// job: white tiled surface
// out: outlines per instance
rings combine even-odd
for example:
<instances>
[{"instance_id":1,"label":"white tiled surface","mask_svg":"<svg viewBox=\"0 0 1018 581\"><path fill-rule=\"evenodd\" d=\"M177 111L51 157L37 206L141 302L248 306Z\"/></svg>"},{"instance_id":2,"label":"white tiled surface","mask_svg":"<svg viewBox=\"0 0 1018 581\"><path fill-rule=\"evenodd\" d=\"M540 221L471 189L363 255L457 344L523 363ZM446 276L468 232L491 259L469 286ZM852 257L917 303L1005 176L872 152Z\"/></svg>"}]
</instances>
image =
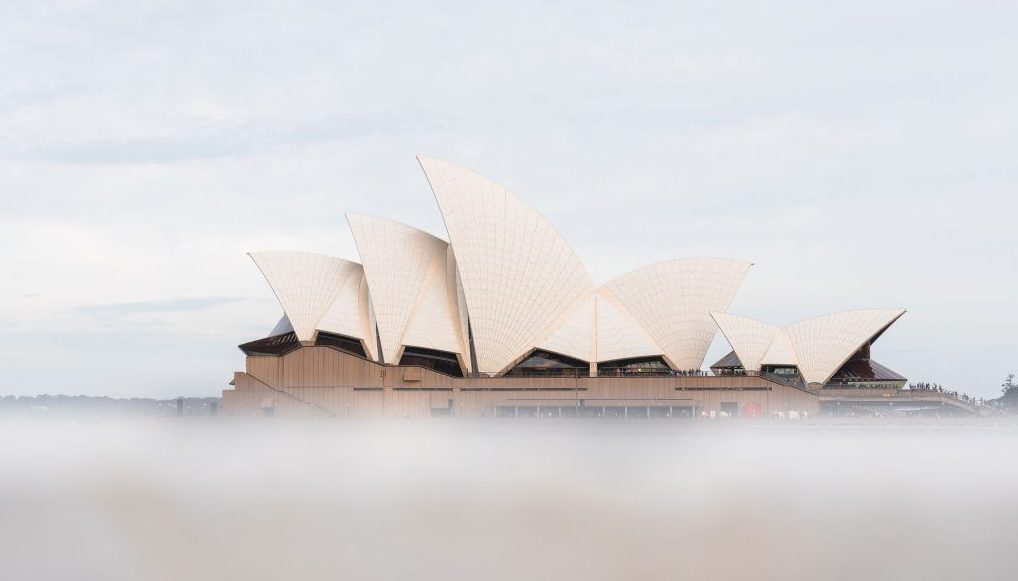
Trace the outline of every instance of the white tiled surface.
<instances>
[{"instance_id":1,"label":"white tiled surface","mask_svg":"<svg viewBox=\"0 0 1018 581\"><path fill-rule=\"evenodd\" d=\"M596 360L600 362L637 357L664 355L664 351L612 295L610 291L604 288L599 288L596 294Z\"/></svg>"},{"instance_id":2,"label":"white tiled surface","mask_svg":"<svg viewBox=\"0 0 1018 581\"><path fill-rule=\"evenodd\" d=\"M712 312L711 314L729 343L738 356L744 368L748 371L760 371L762 361L779 333L779 328L750 318L719 312Z\"/></svg>"},{"instance_id":3,"label":"white tiled surface","mask_svg":"<svg viewBox=\"0 0 1018 581\"><path fill-rule=\"evenodd\" d=\"M455 257L454 250L451 245L447 248L446 285L451 292L448 298L450 303L449 309L453 314L458 332L458 337L460 344L461 361L465 370L472 372L473 368L469 353L469 340L468 315L462 283Z\"/></svg>"},{"instance_id":4,"label":"white tiled surface","mask_svg":"<svg viewBox=\"0 0 1018 581\"><path fill-rule=\"evenodd\" d=\"M831 377L849 358L872 338L904 314L904 309L868 309L862 310L846 311L802 321L786 327L785 331L798 358L800 371L804 379L810 383L826 383Z\"/></svg>"},{"instance_id":5,"label":"white tiled surface","mask_svg":"<svg viewBox=\"0 0 1018 581\"><path fill-rule=\"evenodd\" d=\"M377 323L371 302L367 280L362 271L362 274L359 285L358 304L358 312L362 328L366 330L363 339L367 352L370 358L375 361L382 361L378 350Z\"/></svg>"},{"instance_id":6,"label":"white tiled surface","mask_svg":"<svg viewBox=\"0 0 1018 581\"><path fill-rule=\"evenodd\" d=\"M594 293L590 292L576 301L573 307L568 311L552 334L539 345L540 348L590 362L595 360L594 351L595 311Z\"/></svg>"},{"instance_id":7,"label":"white tiled surface","mask_svg":"<svg viewBox=\"0 0 1018 581\"><path fill-rule=\"evenodd\" d=\"M317 325L337 297L345 281L359 271L359 265L336 257L306 252L259 252L249 254L259 268L275 294L285 314L290 321L299 340L308 342L314 338Z\"/></svg>"},{"instance_id":8,"label":"white tiled surface","mask_svg":"<svg viewBox=\"0 0 1018 581\"><path fill-rule=\"evenodd\" d=\"M806 383L824 384L862 347L905 313L904 309L867 309L841 312L801 321L783 328L779 328L751 319L725 313L711 313L746 370L759 371L762 364L775 365L796 365Z\"/></svg>"},{"instance_id":9,"label":"white tiled surface","mask_svg":"<svg viewBox=\"0 0 1018 581\"><path fill-rule=\"evenodd\" d=\"M284 316L271 333L278 334L292 328L302 341L313 340L315 328L363 339L369 357L378 361L376 323L387 362L395 363L406 344L457 353L469 364L468 317L473 330L479 370L488 373L501 372L536 347L595 362L662 354L675 369L698 369L719 326L747 370L758 371L763 364L795 364L809 383L825 383L850 356L904 313L902 309L849 311L803 321L784 328L725 313L751 264L746 261L716 258L673 259L637 269L595 289L583 264L551 224L507 189L467 169L442 161L420 156L419 161L434 192L452 244L393 220L357 215L347 216L364 265L329 256L303 252L264 252L251 254L282 305Z\"/></svg>"},{"instance_id":10,"label":"white tiled surface","mask_svg":"<svg viewBox=\"0 0 1018 581\"><path fill-rule=\"evenodd\" d=\"M640 268L615 279L604 286L648 333L663 350L666 358L675 369L699 369L717 329L709 313L727 310L750 266L749 261L717 258L689 258L665 261Z\"/></svg>"},{"instance_id":11,"label":"white tiled surface","mask_svg":"<svg viewBox=\"0 0 1018 581\"><path fill-rule=\"evenodd\" d=\"M798 359L792 346L784 329L779 329L761 362L761 365L794 365L798 366Z\"/></svg>"},{"instance_id":12,"label":"white tiled surface","mask_svg":"<svg viewBox=\"0 0 1018 581\"><path fill-rule=\"evenodd\" d=\"M366 306L361 304L362 287L364 283L363 268L358 264L352 263L354 271L344 281L336 298L318 324L318 329L322 331L339 334L362 339L366 346L370 343L374 344L373 333L373 325L368 324Z\"/></svg>"},{"instance_id":13,"label":"white tiled surface","mask_svg":"<svg viewBox=\"0 0 1018 581\"><path fill-rule=\"evenodd\" d=\"M383 353L386 362L397 363L405 345L411 345L460 353L462 342L458 337L459 326L451 308L447 285L447 243L425 232L402 223L383 218L348 213L347 217L363 264L373 310L377 320Z\"/></svg>"},{"instance_id":14,"label":"white tiled surface","mask_svg":"<svg viewBox=\"0 0 1018 581\"><path fill-rule=\"evenodd\" d=\"M459 324L458 302L450 290L447 269L447 245L443 242L441 247L432 258L424 284L401 341L403 345L430 348L463 355L465 340L460 337L462 328Z\"/></svg>"},{"instance_id":15,"label":"white tiled surface","mask_svg":"<svg viewBox=\"0 0 1018 581\"><path fill-rule=\"evenodd\" d=\"M568 244L546 219L505 188L469 170L443 161L420 156L420 162L438 202L455 254L473 334L479 369L483 372L500 372L539 343L550 321L555 321L584 294L591 291L592 283L584 266Z\"/></svg>"}]
</instances>

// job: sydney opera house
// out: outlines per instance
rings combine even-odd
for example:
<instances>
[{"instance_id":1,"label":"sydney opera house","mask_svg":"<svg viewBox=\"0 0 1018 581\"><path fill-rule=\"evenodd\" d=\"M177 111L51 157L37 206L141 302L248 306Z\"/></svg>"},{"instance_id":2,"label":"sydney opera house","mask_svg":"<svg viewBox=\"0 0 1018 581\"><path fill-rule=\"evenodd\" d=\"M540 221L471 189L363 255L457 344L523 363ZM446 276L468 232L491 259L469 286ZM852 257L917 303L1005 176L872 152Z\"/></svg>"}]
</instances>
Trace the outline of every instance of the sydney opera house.
<instances>
[{"instance_id":1,"label":"sydney opera house","mask_svg":"<svg viewBox=\"0 0 1018 581\"><path fill-rule=\"evenodd\" d=\"M570 245L547 220L508 189L453 163L424 157L418 158L445 222L446 239L382 217L346 215L361 261L304 252L255 252L250 255L276 296L284 314L268 336L239 345L246 356L246 370L236 373L222 400L224 412L239 415L322 415L368 417L466 416L471 417L612 417L645 418L746 417L802 417L817 413L825 393L862 388L899 389L907 379L871 359L871 344L905 312L901 309L857 310L810 318L782 327L726 312L751 266L747 260L722 258L678 258L640 267L603 284L596 284ZM733 351L703 370L708 349L719 328Z\"/></svg>"}]
</instances>

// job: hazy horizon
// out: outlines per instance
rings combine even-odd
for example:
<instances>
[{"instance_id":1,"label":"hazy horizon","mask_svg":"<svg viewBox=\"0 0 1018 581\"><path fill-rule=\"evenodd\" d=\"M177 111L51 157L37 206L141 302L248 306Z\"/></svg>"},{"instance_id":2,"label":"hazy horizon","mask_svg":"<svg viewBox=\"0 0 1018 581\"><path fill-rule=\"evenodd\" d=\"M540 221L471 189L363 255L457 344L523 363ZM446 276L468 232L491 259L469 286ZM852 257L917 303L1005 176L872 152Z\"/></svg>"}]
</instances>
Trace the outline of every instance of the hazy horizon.
<instances>
[{"instance_id":1,"label":"hazy horizon","mask_svg":"<svg viewBox=\"0 0 1018 581\"><path fill-rule=\"evenodd\" d=\"M155 397L217 395L244 363L237 344L265 336L282 313L246 252L262 250L310 250L358 260L343 214L357 212L398 219L446 238L439 212L413 155L425 154L460 163L504 184L546 216L572 244L598 283L657 260L688 256L742 257L755 263L729 311L780 325L847 308L907 308L909 312L874 345L873 358L914 381L931 381L978 396L997 397L1003 377L1018 370L1018 245L1015 241L1018 77L1013 74L1018 6L1007 2L856 2L845 7L799 2L709 4L662 2L632 7L622 3L415 3L400 7L353 3L181 2L117 5L85 2L11 3L0 8L0 232L8 276L0 288L0 365L6 372L0 395L73 394ZM705 366L729 350L719 332Z\"/></svg>"}]
</instances>

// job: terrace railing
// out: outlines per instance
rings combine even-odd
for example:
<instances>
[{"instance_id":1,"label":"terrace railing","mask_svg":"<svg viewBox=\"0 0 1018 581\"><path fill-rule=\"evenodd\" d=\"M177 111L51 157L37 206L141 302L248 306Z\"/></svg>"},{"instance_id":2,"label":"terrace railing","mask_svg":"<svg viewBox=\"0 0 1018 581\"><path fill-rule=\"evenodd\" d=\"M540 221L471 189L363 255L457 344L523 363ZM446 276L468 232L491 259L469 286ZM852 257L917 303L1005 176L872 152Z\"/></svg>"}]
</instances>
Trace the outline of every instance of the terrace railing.
<instances>
[{"instance_id":1,"label":"terrace railing","mask_svg":"<svg viewBox=\"0 0 1018 581\"><path fill-rule=\"evenodd\" d=\"M737 374L722 374L718 375L703 371L676 371L668 369L627 369L612 368L608 369L598 369L594 377L712 377L733 375ZM582 378L591 377L590 371L586 369L574 368L533 368L529 369L516 369L505 376L507 377L548 378Z\"/></svg>"}]
</instances>

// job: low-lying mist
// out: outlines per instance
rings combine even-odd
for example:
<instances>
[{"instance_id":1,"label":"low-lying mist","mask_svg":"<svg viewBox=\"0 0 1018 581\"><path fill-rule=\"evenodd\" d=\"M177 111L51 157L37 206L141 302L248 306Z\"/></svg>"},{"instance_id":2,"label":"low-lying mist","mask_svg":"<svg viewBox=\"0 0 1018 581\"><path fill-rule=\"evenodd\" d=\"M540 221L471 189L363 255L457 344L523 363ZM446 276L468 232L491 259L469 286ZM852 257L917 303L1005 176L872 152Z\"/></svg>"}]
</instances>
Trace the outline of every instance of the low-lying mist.
<instances>
[{"instance_id":1,"label":"low-lying mist","mask_svg":"<svg viewBox=\"0 0 1018 581\"><path fill-rule=\"evenodd\" d=\"M457 421L362 423L166 418L147 420L92 421L7 419L0 424L0 579L246 579L868 579L1012 579L1018 563L1018 429L993 427L741 425L736 422L685 425L569 422L469 423Z\"/></svg>"}]
</instances>

